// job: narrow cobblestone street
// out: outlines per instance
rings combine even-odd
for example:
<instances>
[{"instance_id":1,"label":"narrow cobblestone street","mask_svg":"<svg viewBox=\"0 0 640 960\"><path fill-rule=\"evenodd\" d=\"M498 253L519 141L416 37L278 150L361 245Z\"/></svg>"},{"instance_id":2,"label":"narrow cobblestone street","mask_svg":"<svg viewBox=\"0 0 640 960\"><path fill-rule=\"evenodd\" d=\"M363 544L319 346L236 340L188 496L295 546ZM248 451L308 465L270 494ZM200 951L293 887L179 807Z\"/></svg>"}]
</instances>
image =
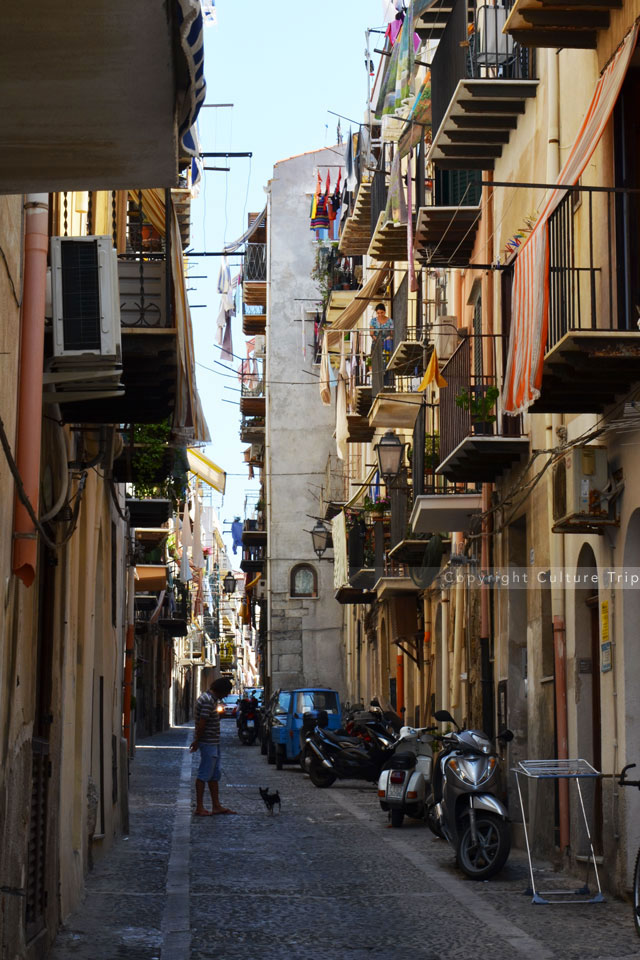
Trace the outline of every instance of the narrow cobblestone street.
<instances>
[{"instance_id":1,"label":"narrow cobblestone street","mask_svg":"<svg viewBox=\"0 0 640 960\"><path fill-rule=\"evenodd\" d=\"M131 833L93 868L84 902L58 935L50 960L199 960L259 957L263 960L364 960L383 960L408 954L427 960L479 956L500 960L516 958L579 960L624 960L639 956L629 905L609 899L602 905L534 906L523 893L527 881L526 860L515 850L499 878L480 885L464 879L455 868L451 848L433 837L423 824L406 821L402 830L389 830L371 786L345 782L320 791L295 767L277 773L255 747L240 746L233 721L223 721L224 758L221 799L237 811L236 817L192 818L192 757L183 749L192 737L189 728L178 728L138 744L131 779ZM268 815L257 790L267 785L282 795L282 814Z\"/></svg>"}]
</instances>

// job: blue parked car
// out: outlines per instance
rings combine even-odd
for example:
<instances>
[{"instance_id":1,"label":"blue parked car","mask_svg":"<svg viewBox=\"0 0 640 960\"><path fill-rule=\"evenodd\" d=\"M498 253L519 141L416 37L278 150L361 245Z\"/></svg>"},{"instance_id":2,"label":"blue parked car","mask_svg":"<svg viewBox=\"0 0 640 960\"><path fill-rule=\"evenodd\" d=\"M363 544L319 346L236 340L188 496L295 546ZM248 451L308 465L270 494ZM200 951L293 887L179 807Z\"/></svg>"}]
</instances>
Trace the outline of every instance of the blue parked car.
<instances>
[{"instance_id":1,"label":"blue parked car","mask_svg":"<svg viewBox=\"0 0 640 960\"><path fill-rule=\"evenodd\" d=\"M270 721L270 734L269 757L272 763L275 758L276 768L280 771L285 763L299 763L302 744L301 735L303 728L313 724L320 711L326 711L329 719L328 730L338 730L342 723L341 707L338 694L335 690L324 688L301 688L293 690L281 690L273 699Z\"/></svg>"}]
</instances>

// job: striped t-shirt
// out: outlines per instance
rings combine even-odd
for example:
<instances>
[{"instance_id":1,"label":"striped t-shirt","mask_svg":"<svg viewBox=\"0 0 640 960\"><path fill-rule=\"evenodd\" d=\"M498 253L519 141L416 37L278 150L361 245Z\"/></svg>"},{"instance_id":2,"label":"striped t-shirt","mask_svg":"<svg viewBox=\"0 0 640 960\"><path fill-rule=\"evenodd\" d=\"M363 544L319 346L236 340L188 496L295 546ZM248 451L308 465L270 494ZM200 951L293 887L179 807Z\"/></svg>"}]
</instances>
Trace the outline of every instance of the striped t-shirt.
<instances>
[{"instance_id":1,"label":"striped t-shirt","mask_svg":"<svg viewBox=\"0 0 640 960\"><path fill-rule=\"evenodd\" d=\"M220 715L217 710L218 700L212 693L206 691L196 700L195 713L196 728L199 721L204 718L206 722L204 733L199 738L200 743L219 744L220 740Z\"/></svg>"}]
</instances>

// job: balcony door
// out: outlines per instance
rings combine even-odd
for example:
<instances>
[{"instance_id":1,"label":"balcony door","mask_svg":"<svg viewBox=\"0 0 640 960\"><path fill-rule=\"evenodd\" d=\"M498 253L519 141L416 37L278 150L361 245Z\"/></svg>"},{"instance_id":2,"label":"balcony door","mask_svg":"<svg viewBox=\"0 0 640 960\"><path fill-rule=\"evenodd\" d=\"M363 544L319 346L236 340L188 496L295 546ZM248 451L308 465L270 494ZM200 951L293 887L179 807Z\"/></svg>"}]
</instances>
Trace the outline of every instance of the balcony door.
<instances>
[{"instance_id":1,"label":"balcony door","mask_svg":"<svg viewBox=\"0 0 640 960\"><path fill-rule=\"evenodd\" d=\"M616 193L616 226L618 317L618 329L636 330L640 312L640 242L639 237L640 215L640 193ZM640 101L640 52L636 50L626 76L614 113L615 172L616 187L634 190L640 189L640 126L637 121L637 108Z\"/></svg>"}]
</instances>

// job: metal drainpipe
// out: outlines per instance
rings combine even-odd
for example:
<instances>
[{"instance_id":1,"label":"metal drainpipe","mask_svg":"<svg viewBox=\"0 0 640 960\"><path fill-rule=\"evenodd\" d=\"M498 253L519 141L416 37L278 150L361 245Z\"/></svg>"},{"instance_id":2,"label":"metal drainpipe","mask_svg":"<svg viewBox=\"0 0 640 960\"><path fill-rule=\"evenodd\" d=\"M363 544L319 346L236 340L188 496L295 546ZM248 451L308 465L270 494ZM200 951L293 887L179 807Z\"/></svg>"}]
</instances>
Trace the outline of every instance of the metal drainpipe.
<instances>
[{"instance_id":1,"label":"metal drainpipe","mask_svg":"<svg viewBox=\"0 0 640 960\"><path fill-rule=\"evenodd\" d=\"M133 690L133 672L135 637L135 576L133 563L128 567L127 582L127 626L125 651L124 686L123 695L124 699L123 708L123 734L127 741L128 756L131 756L132 739L131 734L131 698Z\"/></svg>"},{"instance_id":2,"label":"metal drainpipe","mask_svg":"<svg viewBox=\"0 0 640 960\"><path fill-rule=\"evenodd\" d=\"M556 731L558 759L568 759L568 728L565 600L564 588L560 585L551 589L554 647L556 718ZM549 104L547 156L547 182L552 183L557 179L560 169L559 59L555 50L549 49L547 53L548 100ZM552 567L564 568L565 548L564 535L551 533L553 521L553 484L552 471L549 471L547 484L549 523L550 557ZM559 821L560 847L563 852L570 846L569 781L561 779L558 783L559 795ZM552 449L558 442L558 428L564 424L564 415L546 416L546 432L547 448Z\"/></svg>"},{"instance_id":3,"label":"metal drainpipe","mask_svg":"<svg viewBox=\"0 0 640 960\"><path fill-rule=\"evenodd\" d=\"M24 205L25 215L25 236L24 261L17 424L16 462L27 495L37 516L39 508L40 454L41 447L45 303L48 244L48 194L27 194ZM36 529L25 507L16 495L15 499L13 541L13 571L28 588L35 579L38 546Z\"/></svg>"},{"instance_id":4,"label":"metal drainpipe","mask_svg":"<svg viewBox=\"0 0 640 960\"><path fill-rule=\"evenodd\" d=\"M483 727L486 731L486 722L493 709L491 682L486 666L489 661L490 633L490 584L483 582L480 589L481 609L481 620L480 641L482 660L481 676L482 686L482 705ZM489 540L491 533L491 522L487 515L491 505L492 484L484 483L482 487L482 509L481 568L484 573L489 570ZM493 198L493 188L485 186L485 223L486 231L485 254L487 264L493 262L494 203ZM485 292L487 331L490 335L494 332L493 318L494 314L494 277L489 271L485 281ZM483 351L488 380L491 381L497 373L495 353L495 341L489 337L481 342L487 347ZM487 179L493 180L493 171L488 171Z\"/></svg>"}]
</instances>

